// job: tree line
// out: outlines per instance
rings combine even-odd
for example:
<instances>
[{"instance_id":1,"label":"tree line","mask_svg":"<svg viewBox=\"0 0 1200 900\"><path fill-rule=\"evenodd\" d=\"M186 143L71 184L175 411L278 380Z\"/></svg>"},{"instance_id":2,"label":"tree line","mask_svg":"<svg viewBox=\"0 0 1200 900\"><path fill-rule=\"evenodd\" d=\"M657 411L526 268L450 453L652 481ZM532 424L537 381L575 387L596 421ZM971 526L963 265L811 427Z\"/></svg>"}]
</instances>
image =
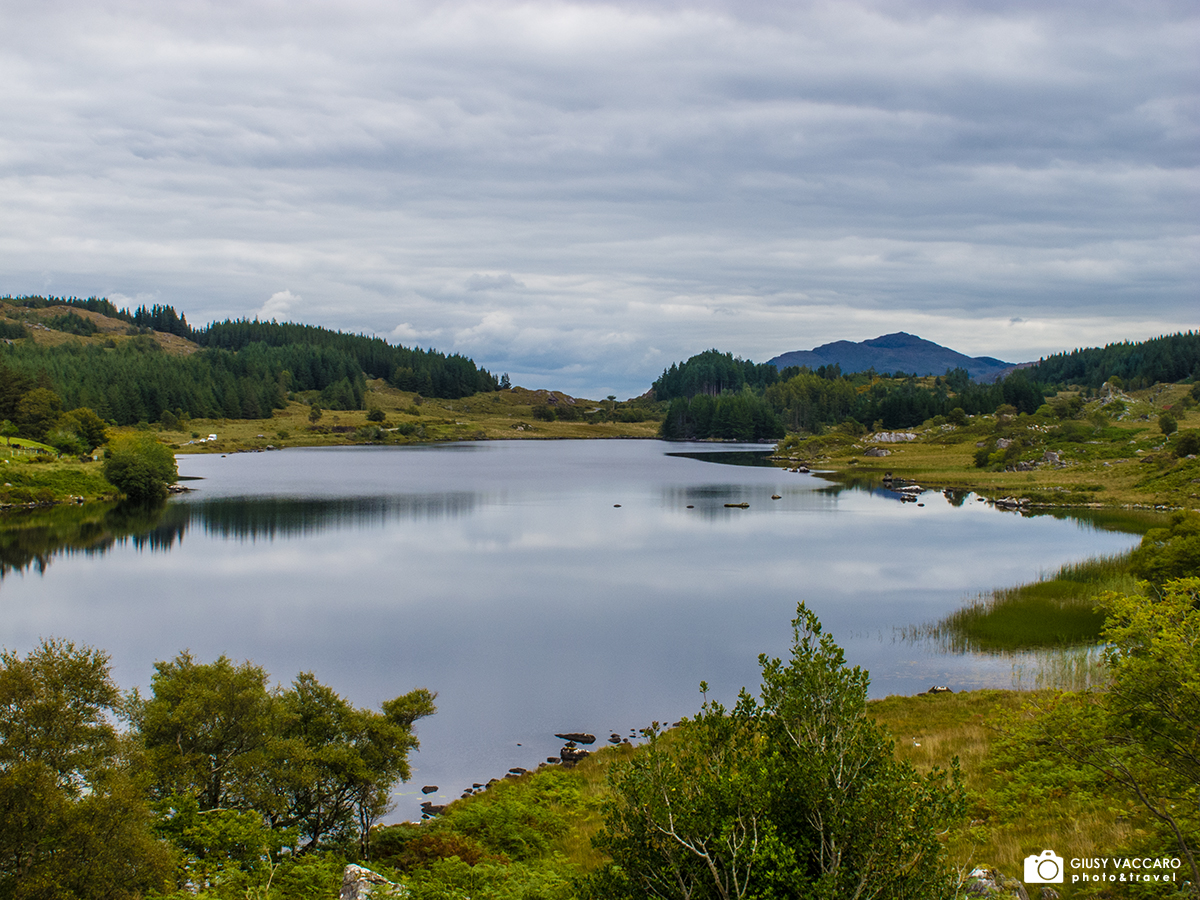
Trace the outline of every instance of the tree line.
<instances>
[{"instance_id":1,"label":"tree line","mask_svg":"<svg viewBox=\"0 0 1200 900\"><path fill-rule=\"evenodd\" d=\"M759 365L712 350L670 367L654 384L655 398L671 401L660 433L665 439L718 438L745 440L768 440L782 437L787 430L815 432L847 422L886 428L914 427L935 416L949 416L959 409L964 414L991 413L1003 405L1011 405L1019 412L1034 413L1044 402L1045 388L1020 370L990 384L975 383L965 369L959 368L931 380L899 373L879 375L872 370L845 374L836 364L819 366L815 371L807 367L788 367L780 371L769 365Z\"/></svg>"},{"instance_id":2,"label":"tree line","mask_svg":"<svg viewBox=\"0 0 1200 900\"><path fill-rule=\"evenodd\" d=\"M1030 379L1050 384L1070 384L1098 388L1113 376L1119 377L1128 389L1141 389L1157 383L1174 383L1190 378L1200 381L1200 331L1187 331L1139 342L1124 342L1109 344L1102 348L1079 349L1046 357L1025 371Z\"/></svg>"}]
</instances>

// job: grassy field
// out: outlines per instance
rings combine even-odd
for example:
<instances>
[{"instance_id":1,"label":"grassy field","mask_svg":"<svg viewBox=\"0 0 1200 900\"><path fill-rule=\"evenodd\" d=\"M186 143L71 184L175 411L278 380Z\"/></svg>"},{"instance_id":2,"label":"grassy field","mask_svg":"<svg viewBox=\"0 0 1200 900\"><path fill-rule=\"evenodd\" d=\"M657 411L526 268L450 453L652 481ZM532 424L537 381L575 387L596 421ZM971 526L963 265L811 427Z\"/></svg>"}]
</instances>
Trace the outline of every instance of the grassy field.
<instances>
[{"instance_id":1,"label":"grassy field","mask_svg":"<svg viewBox=\"0 0 1200 900\"><path fill-rule=\"evenodd\" d=\"M606 417L613 406L618 414L630 408L628 404L582 400L557 392L522 389L480 394L457 400L420 398L417 394L398 390L379 380L369 382L365 411L324 410L319 420L312 422L308 403L296 400L267 420L193 419L181 424L179 431L158 430L159 439L181 452L233 452L291 446L330 446L363 443L403 444L442 441L516 439L647 438L657 435L659 421L630 422L598 421L597 409ZM537 407L574 409L579 418L573 421L545 421L534 416ZM385 414L382 422L372 422L366 417L373 408ZM218 439L201 443L189 443L215 433Z\"/></svg>"}]
</instances>

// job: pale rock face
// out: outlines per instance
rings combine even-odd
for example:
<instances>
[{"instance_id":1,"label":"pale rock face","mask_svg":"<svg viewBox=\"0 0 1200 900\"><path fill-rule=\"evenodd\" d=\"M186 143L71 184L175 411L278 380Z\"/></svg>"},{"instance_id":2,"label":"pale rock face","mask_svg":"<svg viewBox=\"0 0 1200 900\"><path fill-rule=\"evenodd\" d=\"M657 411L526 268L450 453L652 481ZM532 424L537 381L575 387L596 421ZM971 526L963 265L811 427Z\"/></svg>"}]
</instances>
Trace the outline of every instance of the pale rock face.
<instances>
[{"instance_id":1,"label":"pale rock face","mask_svg":"<svg viewBox=\"0 0 1200 900\"><path fill-rule=\"evenodd\" d=\"M350 864L345 867L339 900L365 900L375 894L394 897L403 896L406 892L404 888L389 881L379 874L358 865Z\"/></svg>"}]
</instances>

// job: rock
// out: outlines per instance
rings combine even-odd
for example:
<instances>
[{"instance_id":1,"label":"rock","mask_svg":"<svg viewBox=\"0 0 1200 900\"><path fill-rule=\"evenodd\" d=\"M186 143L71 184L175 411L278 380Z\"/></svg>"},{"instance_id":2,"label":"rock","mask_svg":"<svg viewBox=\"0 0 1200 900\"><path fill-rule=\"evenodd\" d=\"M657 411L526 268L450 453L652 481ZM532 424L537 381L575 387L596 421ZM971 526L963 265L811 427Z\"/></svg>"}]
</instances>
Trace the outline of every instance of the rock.
<instances>
[{"instance_id":1,"label":"rock","mask_svg":"<svg viewBox=\"0 0 1200 900\"><path fill-rule=\"evenodd\" d=\"M932 694L955 693L947 686L938 686L934 685L923 694Z\"/></svg>"},{"instance_id":2,"label":"rock","mask_svg":"<svg viewBox=\"0 0 1200 900\"><path fill-rule=\"evenodd\" d=\"M528 769L521 767L514 767L507 770L511 774L519 775L528 774Z\"/></svg>"},{"instance_id":3,"label":"rock","mask_svg":"<svg viewBox=\"0 0 1200 900\"><path fill-rule=\"evenodd\" d=\"M586 733L557 733L553 736L561 740L583 744L593 744L596 740L595 735Z\"/></svg>"},{"instance_id":4,"label":"rock","mask_svg":"<svg viewBox=\"0 0 1200 900\"><path fill-rule=\"evenodd\" d=\"M871 448L865 451L864 456L869 457L885 457L891 455L891 451L880 448Z\"/></svg>"},{"instance_id":5,"label":"rock","mask_svg":"<svg viewBox=\"0 0 1200 900\"><path fill-rule=\"evenodd\" d=\"M590 751L582 748L572 747L564 747L560 752L560 757L563 764L568 765L574 765L574 764L590 755Z\"/></svg>"},{"instance_id":6,"label":"rock","mask_svg":"<svg viewBox=\"0 0 1200 900\"><path fill-rule=\"evenodd\" d=\"M345 867L339 900L361 900L370 896L375 888L383 887L388 894L401 887L373 871L357 865L351 864ZM404 892L404 888L400 888L400 892Z\"/></svg>"},{"instance_id":7,"label":"rock","mask_svg":"<svg viewBox=\"0 0 1200 900\"><path fill-rule=\"evenodd\" d=\"M738 508L745 509L749 508L749 502L742 502L740 503L727 503L723 505L727 508Z\"/></svg>"},{"instance_id":8,"label":"rock","mask_svg":"<svg viewBox=\"0 0 1200 900\"><path fill-rule=\"evenodd\" d=\"M1062 461L1061 456L1058 452L1046 450L1041 461L1051 465L1061 465Z\"/></svg>"},{"instance_id":9,"label":"rock","mask_svg":"<svg viewBox=\"0 0 1200 900\"><path fill-rule=\"evenodd\" d=\"M429 794L437 792L439 790L438 786L434 785L427 785L423 786L421 790L423 794Z\"/></svg>"},{"instance_id":10,"label":"rock","mask_svg":"<svg viewBox=\"0 0 1200 900\"><path fill-rule=\"evenodd\" d=\"M1043 886L1040 892L1040 900L1060 900L1060 896L1059 892L1052 888Z\"/></svg>"},{"instance_id":11,"label":"rock","mask_svg":"<svg viewBox=\"0 0 1200 900\"><path fill-rule=\"evenodd\" d=\"M1003 875L994 868L978 867L971 872L964 887L966 896L997 898L1011 898L1011 900L1030 900L1024 885L1020 880Z\"/></svg>"},{"instance_id":12,"label":"rock","mask_svg":"<svg viewBox=\"0 0 1200 900\"><path fill-rule=\"evenodd\" d=\"M1014 442L1012 439L1004 438L1000 438L996 440L996 445L998 449L1006 449L1010 447Z\"/></svg>"},{"instance_id":13,"label":"rock","mask_svg":"<svg viewBox=\"0 0 1200 900\"><path fill-rule=\"evenodd\" d=\"M915 433L907 432L881 432L871 436L869 439L874 442L891 443L910 442L916 440L917 436Z\"/></svg>"}]
</instances>

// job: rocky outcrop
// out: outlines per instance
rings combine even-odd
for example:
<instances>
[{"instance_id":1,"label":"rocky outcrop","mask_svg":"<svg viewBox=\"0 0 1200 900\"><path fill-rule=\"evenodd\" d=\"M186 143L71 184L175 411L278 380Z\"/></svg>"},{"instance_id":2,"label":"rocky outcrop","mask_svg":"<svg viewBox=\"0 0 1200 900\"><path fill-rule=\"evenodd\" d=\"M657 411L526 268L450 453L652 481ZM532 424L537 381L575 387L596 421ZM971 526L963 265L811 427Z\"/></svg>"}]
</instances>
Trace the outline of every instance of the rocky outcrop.
<instances>
[{"instance_id":1,"label":"rocky outcrop","mask_svg":"<svg viewBox=\"0 0 1200 900\"><path fill-rule=\"evenodd\" d=\"M369 897L390 896L394 897L406 895L407 891L401 886L394 883L373 871L351 863L345 867L339 900L364 900Z\"/></svg>"},{"instance_id":2,"label":"rocky outcrop","mask_svg":"<svg viewBox=\"0 0 1200 900\"><path fill-rule=\"evenodd\" d=\"M994 868L978 867L971 872L963 886L965 895L971 897L997 898L995 900L1030 900L1027 890L1021 881L1004 875Z\"/></svg>"}]
</instances>

